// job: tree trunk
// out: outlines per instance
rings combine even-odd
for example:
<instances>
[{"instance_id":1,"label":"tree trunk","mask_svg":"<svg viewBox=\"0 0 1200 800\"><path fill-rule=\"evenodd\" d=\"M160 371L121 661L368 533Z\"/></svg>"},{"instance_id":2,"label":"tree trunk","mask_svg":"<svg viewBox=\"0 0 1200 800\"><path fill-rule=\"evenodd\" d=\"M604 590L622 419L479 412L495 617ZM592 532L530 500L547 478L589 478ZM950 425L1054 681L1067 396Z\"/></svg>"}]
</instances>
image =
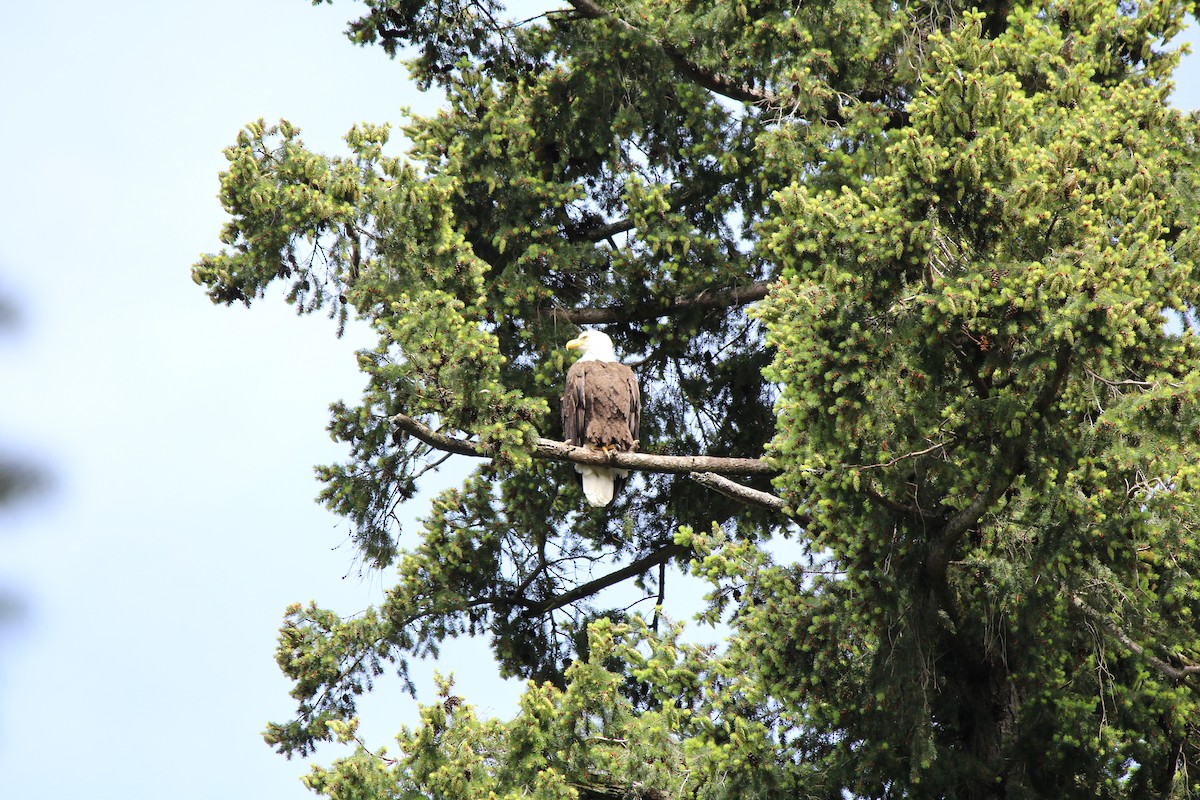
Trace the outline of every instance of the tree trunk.
<instances>
[{"instance_id":1,"label":"tree trunk","mask_svg":"<svg viewBox=\"0 0 1200 800\"><path fill-rule=\"evenodd\" d=\"M1025 782L1012 773L1012 766L1004 756L1015 736L1019 699L1007 666L1002 657L986 656L965 661L960 654L952 658L945 700L950 723L947 727L947 735L957 739L945 743L961 758L959 773L961 783L950 794L965 800L1000 800L1012 796L1011 792Z\"/></svg>"}]
</instances>

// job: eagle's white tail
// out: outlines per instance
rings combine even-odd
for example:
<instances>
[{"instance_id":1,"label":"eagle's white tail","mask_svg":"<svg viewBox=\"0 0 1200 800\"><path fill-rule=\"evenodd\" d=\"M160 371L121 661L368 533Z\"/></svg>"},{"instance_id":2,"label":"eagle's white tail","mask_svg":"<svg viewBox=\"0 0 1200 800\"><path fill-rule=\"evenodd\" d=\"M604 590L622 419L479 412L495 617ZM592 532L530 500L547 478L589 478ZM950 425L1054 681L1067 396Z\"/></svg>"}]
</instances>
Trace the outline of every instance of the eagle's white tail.
<instances>
[{"instance_id":1,"label":"eagle's white tail","mask_svg":"<svg viewBox=\"0 0 1200 800\"><path fill-rule=\"evenodd\" d=\"M594 506L601 507L608 505L613 500L615 483L612 470L606 467L597 467L577 465L577 470L581 473L583 491L589 503Z\"/></svg>"},{"instance_id":2,"label":"eagle's white tail","mask_svg":"<svg viewBox=\"0 0 1200 800\"><path fill-rule=\"evenodd\" d=\"M626 477L628 473L624 470L615 470L611 468L576 464L576 469L581 475L582 488L586 498L591 505L601 507L608 505L612 500L614 496L616 476Z\"/></svg>"}]
</instances>

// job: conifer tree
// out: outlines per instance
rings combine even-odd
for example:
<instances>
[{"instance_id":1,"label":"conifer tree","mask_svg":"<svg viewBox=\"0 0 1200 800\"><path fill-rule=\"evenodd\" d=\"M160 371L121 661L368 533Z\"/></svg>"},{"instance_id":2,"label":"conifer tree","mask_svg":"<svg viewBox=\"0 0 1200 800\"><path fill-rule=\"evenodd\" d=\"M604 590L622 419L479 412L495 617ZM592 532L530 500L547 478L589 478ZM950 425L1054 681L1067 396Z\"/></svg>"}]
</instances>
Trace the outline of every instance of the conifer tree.
<instances>
[{"instance_id":1,"label":"conifer tree","mask_svg":"<svg viewBox=\"0 0 1200 800\"><path fill-rule=\"evenodd\" d=\"M355 705L375 677L462 635L488 637L501 673L532 679L514 719L481 719L447 684L392 756L370 743L306 780L328 797L690 798L1006 798L1187 797L1200 793L1200 330L1197 315L1199 118L1169 107L1175 36L1200 6L1180 0L992 2L566 0L520 13L491 0L367 0L348 37L403 59L420 88L445 94L440 113L403 121L408 151L394 155L386 125L355 126L344 158L308 151L291 122L249 124L226 153L224 251L203 257L192 273L216 303L251 302L277 281L300 310L369 321L379 345L358 357L368 383L360 406L334 405L330 432L349 449L347 461L320 469L323 502L347 518L364 560L398 578L382 605L352 618L313 605L288 609L277 652L298 704L294 719L269 725L266 738L283 753L307 755L323 740L357 741ZM635 477L612 505L598 511L583 503L557 416L568 341L582 325L603 327L643 384L641 452L619 458ZM453 455L479 459L469 480L434 499L420 530L401 530L394 509L413 500L423 476ZM676 567L712 582L700 619L729 626L725 641L701 646L675 622L695 610L672 607L667 582ZM643 612L607 601L603 590L628 581L659 605ZM791 536L798 555L773 560L767 542Z\"/></svg>"}]
</instances>

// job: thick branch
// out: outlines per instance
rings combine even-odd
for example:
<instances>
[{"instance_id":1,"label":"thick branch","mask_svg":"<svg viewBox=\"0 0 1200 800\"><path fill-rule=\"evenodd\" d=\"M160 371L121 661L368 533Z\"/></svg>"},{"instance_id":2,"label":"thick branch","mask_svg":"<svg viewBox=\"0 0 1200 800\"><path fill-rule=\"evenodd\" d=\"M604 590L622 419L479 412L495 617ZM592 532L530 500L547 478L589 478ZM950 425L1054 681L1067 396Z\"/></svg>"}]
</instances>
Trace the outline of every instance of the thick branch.
<instances>
[{"instance_id":1,"label":"thick branch","mask_svg":"<svg viewBox=\"0 0 1200 800\"><path fill-rule=\"evenodd\" d=\"M722 289L705 290L695 295L678 297L659 305L651 304L569 309L558 308L548 309L547 313L557 321L582 325L640 321L646 321L692 309L709 309L738 307L762 300L767 294L771 284L765 281L759 281L745 286Z\"/></svg>"},{"instance_id":2,"label":"thick branch","mask_svg":"<svg viewBox=\"0 0 1200 800\"><path fill-rule=\"evenodd\" d=\"M595 594L604 589L640 574L654 566L689 552L687 548L679 544L671 543L660 548L618 570L578 586L573 589L539 603L533 604L522 613L528 617L539 616Z\"/></svg>"},{"instance_id":3,"label":"thick branch","mask_svg":"<svg viewBox=\"0 0 1200 800\"><path fill-rule=\"evenodd\" d=\"M630 452L624 453L595 451L539 437L533 457L537 458L658 473L681 474L696 472L709 472L738 475L773 475L779 473L777 469L761 459L700 456L670 456ZM488 458L494 455L478 443L445 435L433 430L417 419L401 414L390 417L390 422L398 429L413 436L437 449L461 455Z\"/></svg>"},{"instance_id":4,"label":"thick branch","mask_svg":"<svg viewBox=\"0 0 1200 800\"><path fill-rule=\"evenodd\" d=\"M1057 400L1061 393L1065 384L1069 369L1073 362L1073 348L1068 342L1062 342L1055 356L1055 367L1053 373L1040 393L1035 403L1035 410L1041 413L1047 412L1052 404Z\"/></svg>"},{"instance_id":5,"label":"thick branch","mask_svg":"<svg viewBox=\"0 0 1200 800\"><path fill-rule=\"evenodd\" d=\"M461 455L481 457L489 457L487 453L483 452L481 447L476 443L444 435L430 428L418 420L406 415L398 414L393 416L389 420L397 429L397 433L402 432L412 435L434 448L446 452Z\"/></svg>"},{"instance_id":6,"label":"thick branch","mask_svg":"<svg viewBox=\"0 0 1200 800\"><path fill-rule=\"evenodd\" d=\"M680 74L706 89L724 97L748 103L779 105L773 93L754 88L729 76L701 66L691 61L673 46L646 33L617 15L610 12L590 0L569 0L572 6L585 17L592 19L610 18L624 31L644 36L661 50Z\"/></svg>"},{"instance_id":7,"label":"thick branch","mask_svg":"<svg viewBox=\"0 0 1200 800\"><path fill-rule=\"evenodd\" d=\"M1181 681L1192 675L1200 674L1200 665L1188 665L1181 667L1176 667L1148 652L1130 636L1122 630L1108 617L1085 603L1078 595L1071 593L1068 598L1071 606L1100 626L1137 656L1143 658L1152 666L1169 679L1177 681Z\"/></svg>"},{"instance_id":8,"label":"thick branch","mask_svg":"<svg viewBox=\"0 0 1200 800\"><path fill-rule=\"evenodd\" d=\"M977 492L970 503L951 517L933 541L926 559L926 572L935 588L941 594L946 595L946 576L950 559L961 538L1008 489L1019 473L1021 460L1014 447L1002 461L986 490ZM951 608L944 609L949 612Z\"/></svg>"},{"instance_id":9,"label":"thick branch","mask_svg":"<svg viewBox=\"0 0 1200 800\"><path fill-rule=\"evenodd\" d=\"M675 456L628 452L614 452L608 453L577 447L539 437L534 457L657 473L678 474L697 472L713 472L723 474L748 475L775 475L780 471L762 459L706 456Z\"/></svg>"}]
</instances>

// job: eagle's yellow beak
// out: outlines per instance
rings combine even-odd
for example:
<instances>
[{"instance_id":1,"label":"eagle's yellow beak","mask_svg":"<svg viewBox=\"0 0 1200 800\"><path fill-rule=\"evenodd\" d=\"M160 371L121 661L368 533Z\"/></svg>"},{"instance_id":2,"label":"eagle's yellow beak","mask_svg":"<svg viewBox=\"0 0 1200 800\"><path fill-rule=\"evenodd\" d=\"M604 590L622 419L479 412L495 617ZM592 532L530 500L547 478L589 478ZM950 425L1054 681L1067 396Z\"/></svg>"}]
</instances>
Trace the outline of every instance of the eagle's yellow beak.
<instances>
[{"instance_id":1,"label":"eagle's yellow beak","mask_svg":"<svg viewBox=\"0 0 1200 800\"><path fill-rule=\"evenodd\" d=\"M567 350L572 350L581 348L584 344L582 336L571 340L567 342L565 346Z\"/></svg>"}]
</instances>

